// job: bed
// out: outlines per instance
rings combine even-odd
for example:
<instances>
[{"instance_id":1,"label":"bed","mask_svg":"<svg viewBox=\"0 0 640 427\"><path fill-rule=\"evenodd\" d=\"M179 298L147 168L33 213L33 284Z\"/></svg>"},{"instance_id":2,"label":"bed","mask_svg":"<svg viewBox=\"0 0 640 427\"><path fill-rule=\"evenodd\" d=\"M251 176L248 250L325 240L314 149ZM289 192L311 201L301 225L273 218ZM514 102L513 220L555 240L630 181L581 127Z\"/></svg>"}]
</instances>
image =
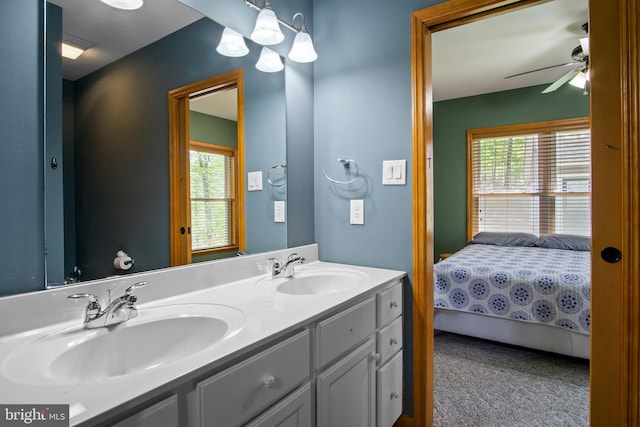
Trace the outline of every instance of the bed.
<instances>
[{"instance_id":1,"label":"bed","mask_svg":"<svg viewBox=\"0 0 640 427\"><path fill-rule=\"evenodd\" d=\"M462 250L435 264L434 269L434 285L435 329L467 335L588 359L589 353L590 311L590 254L588 238L563 235L550 235L539 237L520 233L515 238L513 233L480 233Z\"/></svg>"}]
</instances>

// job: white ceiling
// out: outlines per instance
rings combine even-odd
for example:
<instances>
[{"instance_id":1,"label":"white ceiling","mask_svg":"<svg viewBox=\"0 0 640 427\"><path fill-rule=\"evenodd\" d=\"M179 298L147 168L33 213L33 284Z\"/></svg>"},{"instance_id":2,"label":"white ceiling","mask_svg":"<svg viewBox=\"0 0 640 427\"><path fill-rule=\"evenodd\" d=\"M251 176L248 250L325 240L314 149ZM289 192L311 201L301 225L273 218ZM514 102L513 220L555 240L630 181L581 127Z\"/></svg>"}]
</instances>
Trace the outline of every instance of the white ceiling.
<instances>
[{"instance_id":1,"label":"white ceiling","mask_svg":"<svg viewBox=\"0 0 640 427\"><path fill-rule=\"evenodd\" d=\"M585 36L580 26L587 21L588 0L554 0L544 4L508 13L433 34L433 91L435 100L443 100L542 84L551 83L571 69L571 66L559 67L508 79L503 77L533 69L570 62L572 49L579 44L579 38ZM101 67L157 40L199 19L204 16L175 0L146 0L143 7L135 11L121 11L108 6L98 0L47 0L63 7L63 32L90 41L95 45L74 61L63 59L63 74L66 79L75 80Z\"/></svg>"},{"instance_id":2,"label":"white ceiling","mask_svg":"<svg viewBox=\"0 0 640 427\"><path fill-rule=\"evenodd\" d=\"M554 81L570 70L572 66L559 67L508 79L504 77L534 69L571 62L571 52L579 43L579 38L586 36L580 27L588 20L588 0L555 0L536 6L507 13L433 34L433 94L436 101L550 83Z\"/></svg>"},{"instance_id":3,"label":"white ceiling","mask_svg":"<svg viewBox=\"0 0 640 427\"><path fill-rule=\"evenodd\" d=\"M217 91L210 94L191 99L189 105L190 110L199 112L213 116L220 117L228 120L237 121L237 89L235 89Z\"/></svg>"}]
</instances>

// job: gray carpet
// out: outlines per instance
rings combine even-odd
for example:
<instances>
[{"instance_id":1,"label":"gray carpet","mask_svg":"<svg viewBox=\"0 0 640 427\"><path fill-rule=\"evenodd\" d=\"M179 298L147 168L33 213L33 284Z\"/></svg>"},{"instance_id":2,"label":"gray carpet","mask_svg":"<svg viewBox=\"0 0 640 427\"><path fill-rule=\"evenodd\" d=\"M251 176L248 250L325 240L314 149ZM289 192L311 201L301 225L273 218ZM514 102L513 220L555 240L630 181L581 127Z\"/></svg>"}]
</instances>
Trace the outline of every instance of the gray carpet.
<instances>
[{"instance_id":1,"label":"gray carpet","mask_svg":"<svg viewBox=\"0 0 640 427\"><path fill-rule=\"evenodd\" d=\"M589 374L588 361L471 338L453 334L438 332L435 337L434 351L434 427L465 427L574 426L588 426Z\"/></svg>"}]
</instances>

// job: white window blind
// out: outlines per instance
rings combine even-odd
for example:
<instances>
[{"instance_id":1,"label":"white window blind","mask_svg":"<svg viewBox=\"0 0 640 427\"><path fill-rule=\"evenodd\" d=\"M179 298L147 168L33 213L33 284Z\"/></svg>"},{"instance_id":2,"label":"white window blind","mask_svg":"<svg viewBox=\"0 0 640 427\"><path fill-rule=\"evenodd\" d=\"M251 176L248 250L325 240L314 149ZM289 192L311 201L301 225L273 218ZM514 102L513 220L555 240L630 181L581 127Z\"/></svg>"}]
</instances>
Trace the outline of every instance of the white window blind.
<instances>
[{"instance_id":1,"label":"white window blind","mask_svg":"<svg viewBox=\"0 0 640 427\"><path fill-rule=\"evenodd\" d=\"M192 144L190 151L191 229L192 251L213 249L237 245L236 226L235 154L233 150L215 149L214 146L205 149L201 143L196 147Z\"/></svg>"},{"instance_id":2,"label":"white window blind","mask_svg":"<svg viewBox=\"0 0 640 427\"><path fill-rule=\"evenodd\" d=\"M468 131L469 188L468 209L470 236L482 231L505 231L526 232L535 234L560 233L590 236L591 169L590 164L590 132L586 118L560 121L486 129L477 129Z\"/></svg>"}]
</instances>

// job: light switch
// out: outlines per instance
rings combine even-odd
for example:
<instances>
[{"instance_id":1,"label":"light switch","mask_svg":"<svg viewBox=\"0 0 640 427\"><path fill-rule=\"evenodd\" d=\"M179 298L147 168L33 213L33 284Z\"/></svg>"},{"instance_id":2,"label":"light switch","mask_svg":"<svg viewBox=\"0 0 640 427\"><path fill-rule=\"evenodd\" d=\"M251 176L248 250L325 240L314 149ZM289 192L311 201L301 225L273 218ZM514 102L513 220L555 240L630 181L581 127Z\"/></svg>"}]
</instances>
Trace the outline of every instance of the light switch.
<instances>
[{"instance_id":1,"label":"light switch","mask_svg":"<svg viewBox=\"0 0 640 427\"><path fill-rule=\"evenodd\" d=\"M249 172L247 182L248 180L248 191L258 191L263 189L262 180L262 171L256 171L254 172Z\"/></svg>"},{"instance_id":2,"label":"light switch","mask_svg":"<svg viewBox=\"0 0 640 427\"><path fill-rule=\"evenodd\" d=\"M285 201L274 201L274 222L279 223L284 223L285 221Z\"/></svg>"},{"instance_id":3,"label":"light switch","mask_svg":"<svg viewBox=\"0 0 640 427\"><path fill-rule=\"evenodd\" d=\"M383 163L383 185L406 185L406 160L384 160Z\"/></svg>"},{"instance_id":4,"label":"light switch","mask_svg":"<svg viewBox=\"0 0 640 427\"><path fill-rule=\"evenodd\" d=\"M364 200L350 200L350 224L355 225L364 225Z\"/></svg>"}]
</instances>

